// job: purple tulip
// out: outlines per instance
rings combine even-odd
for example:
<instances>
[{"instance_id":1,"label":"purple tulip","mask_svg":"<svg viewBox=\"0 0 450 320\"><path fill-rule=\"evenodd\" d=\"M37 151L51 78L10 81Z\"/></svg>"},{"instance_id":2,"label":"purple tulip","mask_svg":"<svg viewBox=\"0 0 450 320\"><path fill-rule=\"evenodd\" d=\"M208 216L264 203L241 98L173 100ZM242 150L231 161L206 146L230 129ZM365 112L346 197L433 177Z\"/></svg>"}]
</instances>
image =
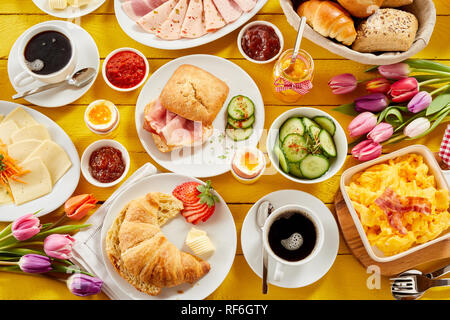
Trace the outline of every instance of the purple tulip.
<instances>
[{"instance_id":1,"label":"purple tulip","mask_svg":"<svg viewBox=\"0 0 450 320\"><path fill-rule=\"evenodd\" d=\"M361 161L366 161L374 159L380 156L382 152L382 146L379 144L371 140L364 140L355 146L351 151L353 157Z\"/></svg>"},{"instance_id":2,"label":"purple tulip","mask_svg":"<svg viewBox=\"0 0 450 320\"><path fill-rule=\"evenodd\" d=\"M23 256L19 260L18 264L20 268L23 272L30 273L43 273L48 272L52 270L50 258L46 256L35 254L27 254Z\"/></svg>"},{"instance_id":3,"label":"purple tulip","mask_svg":"<svg viewBox=\"0 0 450 320\"><path fill-rule=\"evenodd\" d=\"M24 241L29 239L38 233L39 233L41 228L40 221L35 215L31 214L27 214L17 219L13 222L11 227L12 233L15 238L20 241Z\"/></svg>"},{"instance_id":4,"label":"purple tulip","mask_svg":"<svg viewBox=\"0 0 450 320\"><path fill-rule=\"evenodd\" d=\"M328 84L331 89L333 94L345 94L351 92L355 90L357 86L357 80L353 74L348 73L344 73L344 74L337 75L331 78Z\"/></svg>"},{"instance_id":5,"label":"purple tulip","mask_svg":"<svg viewBox=\"0 0 450 320\"><path fill-rule=\"evenodd\" d=\"M102 280L98 278L79 273L71 275L67 280L67 285L69 289L74 295L81 296L87 296L97 294L100 292L103 284Z\"/></svg>"},{"instance_id":6,"label":"purple tulip","mask_svg":"<svg viewBox=\"0 0 450 320\"><path fill-rule=\"evenodd\" d=\"M374 127L368 134L367 137L368 138L377 143L380 143L389 139L393 134L394 130L392 125L388 123L382 122Z\"/></svg>"},{"instance_id":7,"label":"purple tulip","mask_svg":"<svg viewBox=\"0 0 450 320\"><path fill-rule=\"evenodd\" d=\"M389 102L387 96L381 93L375 93L367 95L355 99L355 110L358 112L369 111L374 112L378 112L386 108Z\"/></svg>"},{"instance_id":8,"label":"purple tulip","mask_svg":"<svg viewBox=\"0 0 450 320\"><path fill-rule=\"evenodd\" d=\"M59 234L52 234L47 237L44 241L44 250L47 255L54 258L66 260L64 259L70 259L72 256L72 249L75 239L69 235Z\"/></svg>"},{"instance_id":9,"label":"purple tulip","mask_svg":"<svg viewBox=\"0 0 450 320\"><path fill-rule=\"evenodd\" d=\"M409 102L407 106L409 111L413 113L417 113L425 109L430 105L432 101L432 97L429 93L425 91L421 91L416 94Z\"/></svg>"},{"instance_id":10,"label":"purple tulip","mask_svg":"<svg viewBox=\"0 0 450 320\"><path fill-rule=\"evenodd\" d=\"M376 126L377 122L377 118L373 113L369 112L363 112L356 117L352 120L348 127L349 135L350 137L354 137L362 135L369 132Z\"/></svg>"},{"instance_id":11,"label":"purple tulip","mask_svg":"<svg viewBox=\"0 0 450 320\"><path fill-rule=\"evenodd\" d=\"M398 80L407 77L411 71L407 63L397 63L395 64L379 66L378 69L379 73L385 77L389 79L393 79Z\"/></svg>"}]
</instances>

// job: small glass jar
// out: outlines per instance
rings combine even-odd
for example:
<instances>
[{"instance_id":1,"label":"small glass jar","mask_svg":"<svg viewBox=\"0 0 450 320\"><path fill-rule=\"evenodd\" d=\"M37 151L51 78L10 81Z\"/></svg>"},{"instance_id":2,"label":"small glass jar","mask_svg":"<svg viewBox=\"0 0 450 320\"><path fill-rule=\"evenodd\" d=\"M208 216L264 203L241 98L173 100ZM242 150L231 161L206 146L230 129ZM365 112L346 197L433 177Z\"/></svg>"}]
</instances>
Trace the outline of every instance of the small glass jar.
<instances>
[{"instance_id":1,"label":"small glass jar","mask_svg":"<svg viewBox=\"0 0 450 320\"><path fill-rule=\"evenodd\" d=\"M293 103L297 101L312 88L312 82L314 71L314 63L312 57L304 50L300 49L292 71L289 74L285 71L290 64L292 53L293 55L293 49L289 49L283 52L274 66L273 73L273 81L272 90L275 96L282 101L289 103Z\"/></svg>"}]
</instances>

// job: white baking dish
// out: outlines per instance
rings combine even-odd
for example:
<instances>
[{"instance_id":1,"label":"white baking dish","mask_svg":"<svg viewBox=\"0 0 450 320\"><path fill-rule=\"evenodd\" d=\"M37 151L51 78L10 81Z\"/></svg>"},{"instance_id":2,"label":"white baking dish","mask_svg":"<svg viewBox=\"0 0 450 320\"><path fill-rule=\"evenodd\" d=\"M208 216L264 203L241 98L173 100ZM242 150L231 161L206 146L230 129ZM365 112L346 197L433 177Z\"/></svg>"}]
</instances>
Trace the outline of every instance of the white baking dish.
<instances>
[{"instance_id":1,"label":"white baking dish","mask_svg":"<svg viewBox=\"0 0 450 320\"><path fill-rule=\"evenodd\" d=\"M344 199L367 252L372 259L378 262L390 262L406 256L417 251L450 237L450 227L441 235L433 240L427 242L413 247L400 253L390 256L386 256L375 246L371 246L358 216L346 191L345 186L349 185L353 175L364 170L369 167L406 154L414 153L422 156L436 179L437 187L441 189L448 189L450 182L450 170L442 170L436 160L432 152L426 147L422 145L414 145L403 148L399 150L378 158L355 166L346 170L341 177L340 188Z\"/></svg>"}]
</instances>

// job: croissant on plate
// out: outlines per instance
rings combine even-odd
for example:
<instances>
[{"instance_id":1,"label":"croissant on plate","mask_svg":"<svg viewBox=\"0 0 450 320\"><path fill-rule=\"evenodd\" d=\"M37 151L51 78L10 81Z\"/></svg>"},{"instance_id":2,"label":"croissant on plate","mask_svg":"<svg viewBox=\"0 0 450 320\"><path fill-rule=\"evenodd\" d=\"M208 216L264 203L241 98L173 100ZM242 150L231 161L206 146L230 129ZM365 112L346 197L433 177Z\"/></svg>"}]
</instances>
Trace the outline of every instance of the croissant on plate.
<instances>
[{"instance_id":1,"label":"croissant on plate","mask_svg":"<svg viewBox=\"0 0 450 320\"><path fill-rule=\"evenodd\" d=\"M139 290L151 295L158 295L163 287L173 287L185 283L194 283L210 271L209 263L180 250L167 239L161 230L158 221L158 213L159 205L153 196L148 196L131 201L121 212L108 232L106 243L106 250L112 263L121 276Z\"/></svg>"},{"instance_id":2,"label":"croissant on plate","mask_svg":"<svg viewBox=\"0 0 450 320\"><path fill-rule=\"evenodd\" d=\"M333 38L346 45L351 45L354 41L356 37L356 32L353 19L351 17L348 12L335 2L329 1L311 0L304 2L298 7L297 12L300 16L306 17L307 23L317 32L323 36Z\"/></svg>"}]
</instances>

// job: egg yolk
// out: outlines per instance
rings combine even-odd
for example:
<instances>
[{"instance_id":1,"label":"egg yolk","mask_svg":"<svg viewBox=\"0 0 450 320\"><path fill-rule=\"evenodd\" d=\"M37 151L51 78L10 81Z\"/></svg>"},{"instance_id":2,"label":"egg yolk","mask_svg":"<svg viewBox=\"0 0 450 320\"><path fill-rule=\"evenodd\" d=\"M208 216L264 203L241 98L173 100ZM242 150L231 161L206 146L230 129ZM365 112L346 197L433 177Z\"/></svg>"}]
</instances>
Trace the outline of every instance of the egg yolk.
<instances>
[{"instance_id":1,"label":"egg yolk","mask_svg":"<svg viewBox=\"0 0 450 320\"><path fill-rule=\"evenodd\" d=\"M96 125L106 124L110 122L112 115L111 111L109 107L103 104L99 104L92 107L88 115L90 122Z\"/></svg>"},{"instance_id":2,"label":"egg yolk","mask_svg":"<svg viewBox=\"0 0 450 320\"><path fill-rule=\"evenodd\" d=\"M254 154L250 152L245 152L243 156L241 158L241 165L250 171L253 171L258 165L259 164L258 157Z\"/></svg>"}]
</instances>

